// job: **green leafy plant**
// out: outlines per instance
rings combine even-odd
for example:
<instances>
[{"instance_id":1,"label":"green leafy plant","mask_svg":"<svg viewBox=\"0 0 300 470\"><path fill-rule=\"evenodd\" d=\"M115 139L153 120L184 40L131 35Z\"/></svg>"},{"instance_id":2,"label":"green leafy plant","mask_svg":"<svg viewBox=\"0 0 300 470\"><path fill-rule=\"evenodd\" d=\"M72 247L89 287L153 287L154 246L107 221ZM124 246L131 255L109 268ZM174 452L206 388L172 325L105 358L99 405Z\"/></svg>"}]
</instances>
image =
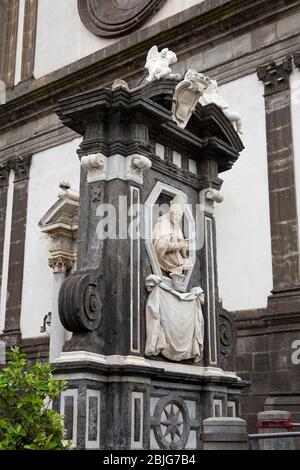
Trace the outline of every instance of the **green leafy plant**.
<instances>
[{"instance_id":1,"label":"green leafy plant","mask_svg":"<svg viewBox=\"0 0 300 470\"><path fill-rule=\"evenodd\" d=\"M64 450L69 448L69 444L64 445L64 430L60 415L51 409L52 400L58 397L60 393L65 387L66 383L62 381L58 382L52 376L53 369L47 364L37 363L33 366L29 366L25 357L16 346L8 354L8 365L0 374L0 450Z\"/></svg>"}]
</instances>

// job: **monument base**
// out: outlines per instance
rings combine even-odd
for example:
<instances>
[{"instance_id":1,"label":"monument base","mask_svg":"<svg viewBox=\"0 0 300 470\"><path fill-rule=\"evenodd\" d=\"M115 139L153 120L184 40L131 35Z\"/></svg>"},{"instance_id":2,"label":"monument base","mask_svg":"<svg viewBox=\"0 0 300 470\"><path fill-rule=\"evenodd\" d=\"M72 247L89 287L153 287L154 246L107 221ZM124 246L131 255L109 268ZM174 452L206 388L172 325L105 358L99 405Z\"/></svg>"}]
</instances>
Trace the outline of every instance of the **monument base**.
<instances>
[{"instance_id":1,"label":"monument base","mask_svg":"<svg viewBox=\"0 0 300 470\"><path fill-rule=\"evenodd\" d=\"M65 352L53 363L56 379L67 379L67 387L54 405L64 418L64 423L66 430L66 440L71 440L73 448L78 449L126 450L133 449L159 449L174 450L189 449L194 450L203 448L199 437L204 419L215 416L239 416L239 398L242 389L245 385L235 373L225 372L221 369L179 364L156 360L148 360L139 356L103 356L82 351L80 352Z\"/></svg>"}]
</instances>

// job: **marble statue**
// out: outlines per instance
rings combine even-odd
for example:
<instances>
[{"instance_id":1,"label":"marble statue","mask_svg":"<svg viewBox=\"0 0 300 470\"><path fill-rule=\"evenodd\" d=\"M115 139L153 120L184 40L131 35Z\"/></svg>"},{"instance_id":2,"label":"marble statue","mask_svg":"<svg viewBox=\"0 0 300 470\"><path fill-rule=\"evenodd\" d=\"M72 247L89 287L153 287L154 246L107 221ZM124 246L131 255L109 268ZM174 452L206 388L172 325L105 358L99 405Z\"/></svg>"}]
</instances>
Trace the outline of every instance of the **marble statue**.
<instances>
[{"instance_id":1,"label":"marble statue","mask_svg":"<svg viewBox=\"0 0 300 470\"><path fill-rule=\"evenodd\" d=\"M185 271L189 270L192 267L189 265L187 253L188 247L188 241L184 239L181 227L181 224L184 212L184 206L188 202L185 194L179 194L170 202L170 209L168 213L160 217L154 228L152 236L155 251L161 268L168 273L183 276Z\"/></svg>"},{"instance_id":2,"label":"marble statue","mask_svg":"<svg viewBox=\"0 0 300 470\"><path fill-rule=\"evenodd\" d=\"M209 83L209 79L202 74L193 69L189 69L186 73L183 81L182 81L177 85L173 96L172 117L173 121L177 123L178 126L184 129L187 125L192 114L195 109L200 98L206 89Z\"/></svg>"},{"instance_id":3,"label":"marble statue","mask_svg":"<svg viewBox=\"0 0 300 470\"><path fill-rule=\"evenodd\" d=\"M236 112L229 110L229 106L222 96L219 89L217 81L209 79L208 85L203 95L200 99L200 103L203 105L207 105L213 103L217 105L221 109L222 109L225 115L229 120L235 128L238 133L242 134L242 119L240 115Z\"/></svg>"},{"instance_id":4,"label":"marble statue","mask_svg":"<svg viewBox=\"0 0 300 470\"><path fill-rule=\"evenodd\" d=\"M153 46L148 53L145 67L149 72L147 79L148 82L152 82L163 78L168 79L179 79L181 75L173 74L170 66L177 63L177 58L175 53L166 48L159 52L157 46Z\"/></svg>"}]
</instances>

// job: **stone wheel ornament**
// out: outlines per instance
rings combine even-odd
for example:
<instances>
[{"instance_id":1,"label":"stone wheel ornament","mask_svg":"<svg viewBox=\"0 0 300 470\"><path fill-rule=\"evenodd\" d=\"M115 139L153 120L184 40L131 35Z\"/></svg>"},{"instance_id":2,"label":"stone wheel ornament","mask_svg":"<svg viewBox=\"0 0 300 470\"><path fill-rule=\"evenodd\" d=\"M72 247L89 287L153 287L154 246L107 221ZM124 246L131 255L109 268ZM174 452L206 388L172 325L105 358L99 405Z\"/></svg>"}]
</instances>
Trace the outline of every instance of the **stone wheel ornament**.
<instances>
[{"instance_id":1,"label":"stone wheel ornament","mask_svg":"<svg viewBox=\"0 0 300 470\"><path fill-rule=\"evenodd\" d=\"M235 345L236 337L236 331L233 320L228 312L227 313L223 308L220 313L220 323L219 328L220 332L221 352L224 356L231 354Z\"/></svg>"},{"instance_id":2,"label":"stone wheel ornament","mask_svg":"<svg viewBox=\"0 0 300 470\"><path fill-rule=\"evenodd\" d=\"M154 432L156 440L160 448L166 450L181 450L185 448L190 434L190 421L187 408L183 400L177 397L173 399L167 397L162 399L157 403L154 414L155 418Z\"/></svg>"},{"instance_id":3,"label":"stone wheel ornament","mask_svg":"<svg viewBox=\"0 0 300 470\"><path fill-rule=\"evenodd\" d=\"M80 17L85 26L94 34L101 37L113 38L125 35L140 27L149 17L155 14L166 0L78 0L78 9Z\"/></svg>"},{"instance_id":4,"label":"stone wheel ornament","mask_svg":"<svg viewBox=\"0 0 300 470\"><path fill-rule=\"evenodd\" d=\"M86 274L87 275L75 275L65 280L59 295L59 311L60 319L64 327L69 331L75 332L90 331L96 330L100 325L102 318L102 305L100 297L99 289L96 282L92 279L90 275Z\"/></svg>"}]
</instances>

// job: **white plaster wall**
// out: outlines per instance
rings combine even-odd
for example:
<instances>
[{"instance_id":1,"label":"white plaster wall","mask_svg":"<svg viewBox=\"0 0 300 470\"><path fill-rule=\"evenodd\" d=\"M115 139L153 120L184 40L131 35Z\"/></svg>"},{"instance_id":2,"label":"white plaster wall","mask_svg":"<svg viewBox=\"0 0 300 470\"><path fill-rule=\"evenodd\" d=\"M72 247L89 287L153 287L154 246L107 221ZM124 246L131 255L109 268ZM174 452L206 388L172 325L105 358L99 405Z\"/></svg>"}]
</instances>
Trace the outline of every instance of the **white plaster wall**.
<instances>
[{"instance_id":1,"label":"white plaster wall","mask_svg":"<svg viewBox=\"0 0 300 470\"><path fill-rule=\"evenodd\" d=\"M225 198L224 203L216 206L217 236L220 298L222 298L224 307L229 310L238 310L262 308L267 307L267 298L272 288L272 265L268 185L265 113L262 83L258 81L257 76L253 74L242 78L221 87L222 94L230 104L232 109L238 111L243 117L244 134L242 138L245 146L245 150L232 170L221 175L224 182L222 191Z\"/></svg>"},{"instance_id":2,"label":"white plaster wall","mask_svg":"<svg viewBox=\"0 0 300 470\"><path fill-rule=\"evenodd\" d=\"M77 0L41 0L39 3L38 14L36 48L34 77L38 78L91 54L121 39L106 39L97 37L88 30L81 21L78 11L77 4ZM141 27L144 28L186 9L196 4L202 3L203 0L167 0L159 12Z\"/></svg>"},{"instance_id":3,"label":"white plaster wall","mask_svg":"<svg viewBox=\"0 0 300 470\"><path fill-rule=\"evenodd\" d=\"M299 69L295 69L291 76L291 107L292 113L293 135L294 144L295 168L296 191L297 201L298 222L299 230L300 235L300 73Z\"/></svg>"},{"instance_id":4,"label":"white plaster wall","mask_svg":"<svg viewBox=\"0 0 300 470\"><path fill-rule=\"evenodd\" d=\"M80 164L76 152L81 140L80 138L59 146L49 149L33 156L30 173L28 203L28 219L26 231L23 287L21 321L21 331L24 338L41 336L40 329L44 317L52 308L53 271L48 267L48 240L41 233L38 223L47 210L56 202L59 190L59 183L65 180L71 184L72 189L79 190Z\"/></svg>"}]
</instances>

